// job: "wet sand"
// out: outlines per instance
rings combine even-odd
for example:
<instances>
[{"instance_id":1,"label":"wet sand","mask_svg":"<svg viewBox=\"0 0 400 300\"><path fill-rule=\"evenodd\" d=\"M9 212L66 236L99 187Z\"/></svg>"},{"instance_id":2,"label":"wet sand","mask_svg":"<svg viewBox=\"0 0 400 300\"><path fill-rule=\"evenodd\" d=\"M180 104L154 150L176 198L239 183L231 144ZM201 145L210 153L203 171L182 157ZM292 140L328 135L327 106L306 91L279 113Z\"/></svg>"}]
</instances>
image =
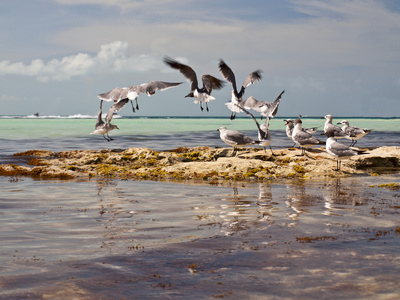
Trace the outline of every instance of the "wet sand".
<instances>
[{"instance_id":1,"label":"wet sand","mask_svg":"<svg viewBox=\"0 0 400 300\"><path fill-rule=\"evenodd\" d=\"M374 176L361 174L337 178L274 178L257 183L246 181L143 181L102 178L63 180L39 180L28 177L0 177L1 235L2 245L1 256L0 295L2 299L41 298L56 299L219 299L397 299L400 292L400 258L398 249L400 245L400 187L398 174Z\"/></svg>"}]
</instances>

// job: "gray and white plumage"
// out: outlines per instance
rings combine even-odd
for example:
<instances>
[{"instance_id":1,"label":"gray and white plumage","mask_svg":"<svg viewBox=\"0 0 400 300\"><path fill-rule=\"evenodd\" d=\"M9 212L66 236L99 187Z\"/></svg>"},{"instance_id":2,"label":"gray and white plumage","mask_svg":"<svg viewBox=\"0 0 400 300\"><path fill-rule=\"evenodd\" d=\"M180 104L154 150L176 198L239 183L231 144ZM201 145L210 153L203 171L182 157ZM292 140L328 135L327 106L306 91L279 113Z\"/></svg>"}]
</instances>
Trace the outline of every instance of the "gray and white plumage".
<instances>
[{"instance_id":1,"label":"gray and white plumage","mask_svg":"<svg viewBox=\"0 0 400 300\"><path fill-rule=\"evenodd\" d=\"M242 132L234 130L229 130L225 127L223 126L218 129L220 133L220 137L223 142L233 147L234 148L233 155L236 153L236 148L239 147L243 147L245 146L258 144L259 142L252 139L252 138L245 135Z\"/></svg>"},{"instance_id":2,"label":"gray and white plumage","mask_svg":"<svg viewBox=\"0 0 400 300\"><path fill-rule=\"evenodd\" d=\"M263 147L265 152L266 152L266 146L269 146L271 151L272 155L275 155L272 150L271 145L271 133L269 129L269 117L267 117L265 123L260 125L254 116L254 115L244 108L241 108L241 110L251 117L254 121L257 127L258 131L258 137L259 145Z\"/></svg>"},{"instance_id":3,"label":"gray and white plumage","mask_svg":"<svg viewBox=\"0 0 400 300\"><path fill-rule=\"evenodd\" d=\"M326 142L326 151L337 159L337 169L335 170L340 170L341 163L341 159L363 154L367 154L366 153L365 151L357 150L353 149L348 146L343 144L336 141L335 140L333 135L330 132L326 134L328 138Z\"/></svg>"},{"instance_id":4,"label":"gray and white plumage","mask_svg":"<svg viewBox=\"0 0 400 300\"><path fill-rule=\"evenodd\" d=\"M133 110L135 113L135 109L133 106L132 100L136 100L136 109L138 110L139 108L137 100L140 94L145 93L149 96L153 96L158 89L162 91L170 88L175 87L183 83L184 82L177 83L173 83L161 81L152 81L150 82L123 88L117 87L106 93L100 94L98 96L99 99L110 102L111 101L116 103L124 99L128 99L131 101Z\"/></svg>"},{"instance_id":5,"label":"gray and white plumage","mask_svg":"<svg viewBox=\"0 0 400 300\"><path fill-rule=\"evenodd\" d=\"M209 112L208 103L209 102L216 99L210 95L213 89L217 90L221 89L224 85L224 81L217 78L208 74L203 74L201 77L204 86L200 88L198 83L197 76L194 70L189 66L178 62L168 57L164 57L164 62L172 68L180 71L181 73L191 84L190 92L184 97L188 97L195 98L194 103L200 103L200 108L203 112L203 108L202 104L205 103L207 112L208 110Z\"/></svg>"},{"instance_id":6,"label":"gray and white plumage","mask_svg":"<svg viewBox=\"0 0 400 300\"><path fill-rule=\"evenodd\" d=\"M286 123L285 122L286 128L286 133L287 137L293 141L292 133L294 128L294 121L291 119L286 119L282 121L285 121ZM311 134L313 134L317 131L318 127L312 127L310 128L302 128L302 130Z\"/></svg>"},{"instance_id":7,"label":"gray and white plumage","mask_svg":"<svg viewBox=\"0 0 400 300\"><path fill-rule=\"evenodd\" d=\"M247 109L252 109L258 112L260 112L261 116L267 117L269 118L273 118L277 113L282 95L285 91L284 89L278 96L274 102L262 101L256 100L255 98L251 96L245 100L243 106Z\"/></svg>"},{"instance_id":8,"label":"gray and white plumage","mask_svg":"<svg viewBox=\"0 0 400 300\"><path fill-rule=\"evenodd\" d=\"M295 125L292 134L293 141L302 149L302 155L306 154L305 153L305 148L310 148L317 145L323 145L326 143L324 142L319 140L314 137L309 133L303 130L302 125L302 121L298 117L295 121Z\"/></svg>"},{"instance_id":9,"label":"gray and white plumage","mask_svg":"<svg viewBox=\"0 0 400 300\"><path fill-rule=\"evenodd\" d=\"M343 120L340 122L336 124L342 124L342 130L349 136L346 136L347 139L351 139L352 141L350 145L350 147L355 145L359 139L372 132L371 131L373 130L366 129L362 129L358 127L350 126L348 121L347 120Z\"/></svg>"},{"instance_id":10,"label":"gray and white plumage","mask_svg":"<svg viewBox=\"0 0 400 300\"><path fill-rule=\"evenodd\" d=\"M97 121L95 126L95 130L89 134L98 134L103 135L104 138L108 141L114 140L110 136L109 138L108 132L115 129L120 129L115 125L111 124L111 123L114 113L119 111L129 100L130 99L124 99L112 105L110 109L108 111L105 118L105 123L102 119L102 104L103 100L100 101L100 108L98 114Z\"/></svg>"},{"instance_id":11,"label":"gray and white plumage","mask_svg":"<svg viewBox=\"0 0 400 300\"><path fill-rule=\"evenodd\" d=\"M347 135L340 127L332 124L332 115L329 114L324 117L326 120L324 127L324 131L325 135L331 134L333 137L337 139L340 138L345 138Z\"/></svg>"},{"instance_id":12,"label":"gray and white plumage","mask_svg":"<svg viewBox=\"0 0 400 300\"><path fill-rule=\"evenodd\" d=\"M241 112L240 107L243 107L243 96L246 88L262 79L261 70L257 70L247 75L239 91L237 88L236 79L234 73L230 67L220 58L219 67L220 72L225 79L232 84L233 89L232 94L231 102L225 103L232 112L231 119L235 119L236 113Z\"/></svg>"}]
</instances>

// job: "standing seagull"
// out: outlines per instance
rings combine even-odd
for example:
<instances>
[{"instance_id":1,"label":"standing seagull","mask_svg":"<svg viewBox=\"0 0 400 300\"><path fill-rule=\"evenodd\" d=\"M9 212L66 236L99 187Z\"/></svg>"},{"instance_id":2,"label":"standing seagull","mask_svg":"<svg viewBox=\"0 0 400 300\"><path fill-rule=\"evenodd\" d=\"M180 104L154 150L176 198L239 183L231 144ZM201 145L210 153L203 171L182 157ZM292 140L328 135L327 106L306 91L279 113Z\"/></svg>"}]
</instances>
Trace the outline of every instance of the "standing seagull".
<instances>
[{"instance_id":1,"label":"standing seagull","mask_svg":"<svg viewBox=\"0 0 400 300\"><path fill-rule=\"evenodd\" d=\"M234 149L232 155L233 157L237 151L237 147L250 145L259 144L259 141L255 141L251 138L238 131L234 130L229 130L225 127L221 127L218 129L220 133L220 137L223 142L233 147Z\"/></svg>"},{"instance_id":2,"label":"standing seagull","mask_svg":"<svg viewBox=\"0 0 400 300\"><path fill-rule=\"evenodd\" d=\"M327 135L329 134L336 139L340 138L344 138L347 136L348 136L340 127L332 124L332 115L329 114L324 117L326 120L324 127L324 134Z\"/></svg>"},{"instance_id":3,"label":"standing seagull","mask_svg":"<svg viewBox=\"0 0 400 300\"><path fill-rule=\"evenodd\" d=\"M303 130L302 125L302 121L298 117L295 121L295 126L292 133L292 137L294 142L302 149L302 154L300 155L305 155L305 148L310 148L317 145L324 145L325 143L315 138L309 133Z\"/></svg>"},{"instance_id":4,"label":"standing seagull","mask_svg":"<svg viewBox=\"0 0 400 300\"><path fill-rule=\"evenodd\" d=\"M244 103L244 107L248 109L252 109L261 113L261 116L264 116L268 118L273 118L276 114L277 113L280 102L281 97L285 90L283 90L279 95L274 102L262 101L256 100L254 97L250 96Z\"/></svg>"},{"instance_id":5,"label":"standing seagull","mask_svg":"<svg viewBox=\"0 0 400 300\"><path fill-rule=\"evenodd\" d=\"M102 104L103 100L100 101L100 109L98 113L97 121L95 127L95 131L94 131L89 134L101 134L108 141L114 140L110 136L109 138L108 132L115 129L120 129L115 125L111 124L111 121L115 112L117 112L130 100L128 99L123 99L111 106L111 107L108 111L105 118L106 122L105 123L102 119Z\"/></svg>"},{"instance_id":6,"label":"standing seagull","mask_svg":"<svg viewBox=\"0 0 400 300\"><path fill-rule=\"evenodd\" d=\"M231 83L233 88L231 101L225 104L232 112L230 119L233 120L238 112L242 112L239 107L243 107L243 100L242 100L245 90L248 86L257 82L262 78L261 74L262 70L258 70L248 74L243 83L239 92L237 88L235 76L231 68L221 59L220 60L219 65L219 69L221 73L226 80Z\"/></svg>"},{"instance_id":7,"label":"standing seagull","mask_svg":"<svg viewBox=\"0 0 400 300\"><path fill-rule=\"evenodd\" d=\"M326 142L326 151L337 159L337 166L336 171L340 170L341 163L341 159L344 158L348 158L352 156L364 154L368 154L364 151L351 149L350 147L341 143L335 141L334 137L332 132L329 132L326 134L328 138Z\"/></svg>"},{"instance_id":8,"label":"standing seagull","mask_svg":"<svg viewBox=\"0 0 400 300\"><path fill-rule=\"evenodd\" d=\"M285 119L287 120L282 120L286 122L285 124L286 126L286 133L287 137L293 141L292 133L294 128L294 121L291 119ZM318 127L313 127L309 128L302 128L302 130L307 132L311 134L314 134L316 131ZM294 147L295 143L294 145L291 147Z\"/></svg>"},{"instance_id":9,"label":"standing seagull","mask_svg":"<svg viewBox=\"0 0 400 300\"><path fill-rule=\"evenodd\" d=\"M190 93L185 96L185 98L188 97L195 98L194 103L200 103L200 109L203 111L202 103L205 103L207 112L209 109L207 103L212 100L216 99L210 95L213 89L219 90L223 87L224 83L223 81L212 76L204 73L201 77L203 83L203 87L199 89L198 83L197 76L195 72L192 68L188 66L178 62L168 57L164 57L164 62L172 68L177 69L182 73L187 80L191 82L191 88Z\"/></svg>"},{"instance_id":10,"label":"standing seagull","mask_svg":"<svg viewBox=\"0 0 400 300\"><path fill-rule=\"evenodd\" d=\"M272 150L271 145L271 134L269 130L269 117L266 117L265 125L264 123L260 125L254 116L248 111L244 108L240 108L240 109L252 118L256 124L256 125L258 129L258 133L259 145L263 146L265 153L266 151L266 146L270 146L269 147L271 151L272 155L275 155Z\"/></svg>"},{"instance_id":11,"label":"standing seagull","mask_svg":"<svg viewBox=\"0 0 400 300\"><path fill-rule=\"evenodd\" d=\"M156 90L160 90L162 91L170 88L175 87L183 83L184 82L176 83L172 83L160 81L151 81L151 82L140 84L142 85L134 85L129 87L123 88L118 87L106 93L100 94L98 96L99 99L110 102L111 101L116 103L124 99L128 99L131 101L132 107L133 112L135 112L135 108L134 108L132 100L136 100L136 109L139 110L138 102L137 99L141 93L145 93L150 96L155 94Z\"/></svg>"},{"instance_id":12,"label":"standing seagull","mask_svg":"<svg viewBox=\"0 0 400 300\"><path fill-rule=\"evenodd\" d=\"M349 122L347 120L343 120L340 122L336 124L342 124L342 130L349 136L346 136L347 139L351 139L352 141L350 145L350 147L354 146L357 142L360 139L364 136L370 133L371 133L372 130L357 128L359 127L349 126Z\"/></svg>"}]
</instances>

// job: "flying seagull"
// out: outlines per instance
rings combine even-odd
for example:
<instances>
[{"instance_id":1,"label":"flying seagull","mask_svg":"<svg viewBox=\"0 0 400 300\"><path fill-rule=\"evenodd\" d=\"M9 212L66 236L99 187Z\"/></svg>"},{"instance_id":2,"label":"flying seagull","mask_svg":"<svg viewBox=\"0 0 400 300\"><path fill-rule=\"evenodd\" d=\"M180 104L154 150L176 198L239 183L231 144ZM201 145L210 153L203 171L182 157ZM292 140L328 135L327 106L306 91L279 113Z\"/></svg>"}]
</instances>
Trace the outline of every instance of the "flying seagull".
<instances>
[{"instance_id":1,"label":"flying seagull","mask_svg":"<svg viewBox=\"0 0 400 300\"><path fill-rule=\"evenodd\" d=\"M263 116L270 118L273 118L276 114L277 113L280 102L282 95L285 91L284 89L278 96L274 102L262 101L257 100L253 97L251 96L247 99L246 99L244 103L244 107L248 109L252 109L261 113L261 119L262 117Z\"/></svg>"},{"instance_id":2,"label":"flying seagull","mask_svg":"<svg viewBox=\"0 0 400 300\"><path fill-rule=\"evenodd\" d=\"M295 126L292 133L292 137L294 142L302 149L302 154L300 155L305 155L305 148L310 148L317 145L323 145L326 143L315 138L309 133L303 130L302 126L302 122L300 118L295 119Z\"/></svg>"},{"instance_id":3,"label":"flying seagull","mask_svg":"<svg viewBox=\"0 0 400 300\"><path fill-rule=\"evenodd\" d=\"M364 136L370 133L371 133L372 130L357 128L359 127L349 126L349 122L346 120L342 120L341 122L337 123L338 125L340 124L344 125L342 126L342 130L349 136L346 136L347 139L351 139L352 141L350 145L350 147L354 146L357 142L360 139Z\"/></svg>"},{"instance_id":4,"label":"flying seagull","mask_svg":"<svg viewBox=\"0 0 400 300\"><path fill-rule=\"evenodd\" d=\"M103 100L100 101L100 108L98 114L97 121L95 126L95 130L89 134L98 134L103 135L104 138L108 141L114 140L107 134L112 130L116 129L120 129L115 125L111 124L111 121L115 112L117 112L130 100L126 98L126 99L121 100L113 105L111 107L108 111L105 118L105 123L102 119L102 104Z\"/></svg>"},{"instance_id":5,"label":"flying seagull","mask_svg":"<svg viewBox=\"0 0 400 300\"><path fill-rule=\"evenodd\" d=\"M155 95L156 90L160 90L162 91L170 88L175 87L183 83L183 82L178 83L174 83L159 81L151 81L151 82L140 84L142 85L135 85L128 87L123 88L117 87L107 93L99 94L98 97L100 99L108 102L112 101L116 103L124 99L128 99L131 101L132 107L133 112L135 112L135 108L134 108L132 100L136 100L136 110L139 110L138 102L138 98L140 94L145 93L149 96Z\"/></svg>"},{"instance_id":6,"label":"flying seagull","mask_svg":"<svg viewBox=\"0 0 400 300\"><path fill-rule=\"evenodd\" d=\"M234 156L237 150L237 147L245 146L250 145L259 144L259 141L255 141L251 138L238 131L234 130L229 130L225 127L221 127L217 130L220 132L220 137L223 142L233 147L234 149L232 156Z\"/></svg>"},{"instance_id":7,"label":"flying seagull","mask_svg":"<svg viewBox=\"0 0 400 300\"><path fill-rule=\"evenodd\" d=\"M215 98L211 96L212 89L218 90L222 88L225 82L208 74L203 74L201 77L203 83L203 87L199 87L196 73L192 68L186 65L172 59L168 57L164 57L164 62L172 68L179 70L182 74L191 84L190 92L184 97L188 97L195 98L194 102L195 104L200 103L200 108L203 112L203 103L205 103L207 112L209 111L208 104L209 101L215 100Z\"/></svg>"},{"instance_id":8,"label":"flying seagull","mask_svg":"<svg viewBox=\"0 0 400 300\"><path fill-rule=\"evenodd\" d=\"M271 134L269 130L269 117L266 117L265 125L264 123L260 125L254 116L249 111L244 108L240 108L241 110L251 117L254 121L257 127L258 131L258 135L259 145L263 146L265 153L266 151L266 146L270 146L269 147L271 151L272 155L275 155L271 147Z\"/></svg>"},{"instance_id":9,"label":"flying seagull","mask_svg":"<svg viewBox=\"0 0 400 300\"><path fill-rule=\"evenodd\" d=\"M341 163L341 159L344 158L350 158L348 157L364 154L368 154L364 151L352 149L348 146L341 143L335 141L333 132L329 132L326 134L328 138L326 142L326 151L337 159L337 166L336 171L340 170Z\"/></svg>"},{"instance_id":10,"label":"flying seagull","mask_svg":"<svg viewBox=\"0 0 400 300\"><path fill-rule=\"evenodd\" d=\"M226 103L227 107L232 111L230 119L232 120L236 117L236 113L242 112L239 108L243 106L243 100L242 100L245 90L248 86L257 82L262 78L261 74L262 70L257 70L247 75L239 92L237 88L235 76L231 68L221 59L220 60L219 65L219 69L221 73L226 80L231 83L233 88L231 102Z\"/></svg>"}]
</instances>

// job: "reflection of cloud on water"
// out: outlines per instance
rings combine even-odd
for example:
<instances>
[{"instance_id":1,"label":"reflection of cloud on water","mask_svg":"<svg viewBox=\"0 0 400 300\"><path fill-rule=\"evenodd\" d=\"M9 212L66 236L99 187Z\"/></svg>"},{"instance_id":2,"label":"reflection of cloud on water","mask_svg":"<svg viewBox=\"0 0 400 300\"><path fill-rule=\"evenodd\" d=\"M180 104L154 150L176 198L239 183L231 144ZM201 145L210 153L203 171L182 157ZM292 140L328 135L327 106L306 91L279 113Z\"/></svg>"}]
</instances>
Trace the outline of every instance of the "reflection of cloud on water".
<instances>
[{"instance_id":1,"label":"reflection of cloud on water","mask_svg":"<svg viewBox=\"0 0 400 300\"><path fill-rule=\"evenodd\" d=\"M224 202L220 206L219 217L222 221L222 230L225 231L224 235L231 235L239 231L248 229L253 226L256 222L260 222L272 224L274 222L271 210L273 209L273 205L271 204L272 198L271 186L268 184L259 183L259 193L258 198L252 195L240 194L240 191L249 189L243 189L239 191L238 187L233 187L233 195L227 195L220 200Z\"/></svg>"},{"instance_id":2,"label":"reflection of cloud on water","mask_svg":"<svg viewBox=\"0 0 400 300\"><path fill-rule=\"evenodd\" d=\"M312 194L306 192L305 181L297 181L294 183L286 185L287 191L287 197L285 203L286 205L291 211L286 214L293 221L297 221L300 215L305 212L309 212L309 207L314 206L320 201L321 197L316 195ZM288 224L288 226L292 227L297 225L297 223L293 222Z\"/></svg>"},{"instance_id":3,"label":"reflection of cloud on water","mask_svg":"<svg viewBox=\"0 0 400 300\"><path fill-rule=\"evenodd\" d=\"M343 186L340 178L335 180L332 184L328 185L327 193L324 193L324 206L325 210L323 212L324 215L340 215L341 217L340 211L348 210L353 209L354 206L363 204L365 200L360 196L364 193L360 189L360 187L356 184L352 184L350 179L347 185Z\"/></svg>"}]
</instances>

